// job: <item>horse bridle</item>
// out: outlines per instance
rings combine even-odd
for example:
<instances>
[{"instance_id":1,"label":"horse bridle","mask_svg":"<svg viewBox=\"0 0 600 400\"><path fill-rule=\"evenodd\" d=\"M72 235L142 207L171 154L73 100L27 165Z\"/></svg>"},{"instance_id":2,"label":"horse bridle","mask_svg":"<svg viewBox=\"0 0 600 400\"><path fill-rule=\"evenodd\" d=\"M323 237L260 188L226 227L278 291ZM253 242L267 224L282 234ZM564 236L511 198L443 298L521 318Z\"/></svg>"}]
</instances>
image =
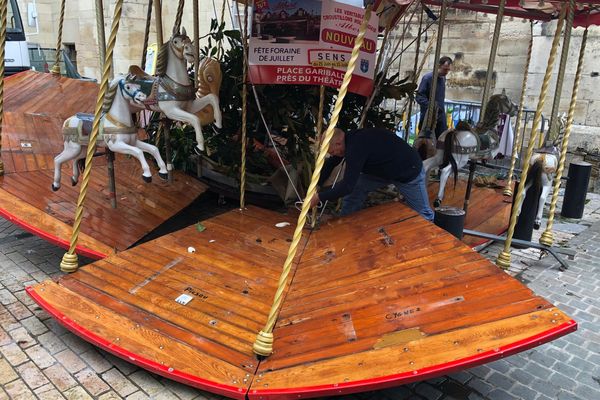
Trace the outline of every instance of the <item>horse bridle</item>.
<instances>
[{"instance_id":1,"label":"horse bridle","mask_svg":"<svg viewBox=\"0 0 600 400\"><path fill-rule=\"evenodd\" d=\"M126 94L131 98L134 102L139 103L136 99L136 95L139 93L145 93L140 89L142 88L136 89L133 93L125 88L125 79L121 79L118 84L122 95L125 93Z\"/></svg>"}]
</instances>

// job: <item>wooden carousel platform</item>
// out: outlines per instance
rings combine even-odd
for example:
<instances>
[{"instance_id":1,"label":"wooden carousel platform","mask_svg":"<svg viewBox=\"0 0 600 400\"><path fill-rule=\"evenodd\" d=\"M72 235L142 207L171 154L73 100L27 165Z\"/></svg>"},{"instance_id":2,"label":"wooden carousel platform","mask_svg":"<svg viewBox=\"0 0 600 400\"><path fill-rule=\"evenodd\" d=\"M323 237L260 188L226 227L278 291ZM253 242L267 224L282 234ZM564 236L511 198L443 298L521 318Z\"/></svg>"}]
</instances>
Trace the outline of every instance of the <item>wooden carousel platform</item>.
<instances>
[{"instance_id":1,"label":"wooden carousel platform","mask_svg":"<svg viewBox=\"0 0 600 400\"><path fill-rule=\"evenodd\" d=\"M266 399L301 398L357 392L399 385L440 375L504 357L554 339L577 329L572 319L462 243L401 204L391 203L364 210L351 216L329 221L312 233L307 230L299 248L274 333L274 354L261 362L251 350L256 334L265 324L295 224L296 218L257 208L231 211L203 222L204 230L190 227L82 267L78 272L26 289L36 302L65 326L88 341L146 369L184 383L234 398ZM174 300L184 293L193 299L184 306ZM279 222L291 222L289 226L277 228Z\"/></svg>"},{"instance_id":2,"label":"wooden carousel platform","mask_svg":"<svg viewBox=\"0 0 600 400\"><path fill-rule=\"evenodd\" d=\"M94 83L59 77L49 74L28 71L6 78L3 132L1 156L5 166L5 175L0 178L0 215L29 231L63 247L68 247L71 234L75 208L80 186L70 187L71 166L64 164L62 184L60 191L52 192L53 158L64 149L61 130L64 119L78 112L93 112L98 86ZM95 159L85 206L81 233L77 252L93 258L101 258L114 252L126 249L189 204L206 189L205 185L190 177L175 172L173 184L164 183L156 176L151 184L144 183L141 178L141 169L136 160L118 156L115 163L118 209L111 209L105 160L102 156Z\"/></svg>"},{"instance_id":3,"label":"wooden carousel platform","mask_svg":"<svg viewBox=\"0 0 600 400\"><path fill-rule=\"evenodd\" d=\"M508 228L512 202L512 198L504 196L502 188L498 188L480 187L473 185L467 214L465 219L464 228L481 232L499 235L505 232ZM463 209L465 195L466 193L467 181L462 179L457 181L456 189L453 186L453 181L449 180L446 189L443 205L447 206L451 206ZM464 236L462 241L473 248L486 242L486 240L477 237L469 236ZM429 198L431 202L436 198L439 186L439 182L430 182L428 188Z\"/></svg>"}]
</instances>

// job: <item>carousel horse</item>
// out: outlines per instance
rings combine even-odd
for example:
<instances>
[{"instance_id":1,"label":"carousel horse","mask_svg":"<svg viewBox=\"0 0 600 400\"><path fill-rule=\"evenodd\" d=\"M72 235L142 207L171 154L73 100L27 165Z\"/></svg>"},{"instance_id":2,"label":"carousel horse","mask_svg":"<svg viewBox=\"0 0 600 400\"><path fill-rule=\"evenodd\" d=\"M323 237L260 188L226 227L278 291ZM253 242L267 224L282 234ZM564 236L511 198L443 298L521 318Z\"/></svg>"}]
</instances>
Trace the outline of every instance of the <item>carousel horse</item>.
<instances>
[{"instance_id":1,"label":"carousel horse","mask_svg":"<svg viewBox=\"0 0 600 400\"><path fill-rule=\"evenodd\" d=\"M221 114L218 95L221 81L221 75L220 66L217 61L210 59L203 60L198 79L200 85L198 91L188 76L187 63L194 63L196 56L192 43L183 28L181 34L174 34L168 42L162 45L157 57L156 76L152 76L147 74L137 66L130 66L127 81L140 84L147 97L139 106L140 108L163 113L171 120L180 121L191 125L195 131L197 147L200 151L204 150L204 139L201 128L202 122L209 123L214 121L217 128L221 128ZM212 106L212 113L208 110L202 112L208 106Z\"/></svg>"},{"instance_id":2,"label":"carousel horse","mask_svg":"<svg viewBox=\"0 0 600 400\"><path fill-rule=\"evenodd\" d=\"M127 82L124 76L120 76L111 81L103 104L98 141L98 146L107 147L113 152L131 155L138 159L143 169L142 179L146 182L151 182L152 174L143 152L151 154L158 163L160 178L167 179L168 173L166 166L155 146L141 141L137 138L138 130L133 121L131 115L138 105L146 99L146 95L141 91L139 85ZM81 167L81 162L86 156L94 115L80 113L66 119L63 125L64 149L54 160L55 169L52 190L56 191L60 188L61 172L61 167L64 162L73 160L73 174L70 180L73 186L77 184Z\"/></svg>"},{"instance_id":3,"label":"carousel horse","mask_svg":"<svg viewBox=\"0 0 600 400\"><path fill-rule=\"evenodd\" d=\"M499 138L496 128L500 114L516 115L517 107L505 94L496 94L491 97L487 104L484 117L473 129L466 123L462 121L458 123L455 129L450 129L441 134L436 144L436 152L434 156L427 159L422 163L427 177L432 169L439 166L441 171L438 195L434 202L434 207L439 207L443 199L445 187L451 172L453 172L455 185L459 169L465 166L469 160L487 160L492 159L499 153Z\"/></svg>"},{"instance_id":4,"label":"carousel horse","mask_svg":"<svg viewBox=\"0 0 600 400\"><path fill-rule=\"evenodd\" d=\"M554 175L558 168L559 147L563 138L566 125L566 114L562 114L558 119L558 134L556 139L551 142L546 138L546 145L536 150L533 154L529 162L530 166L525 183L523 200L519 207L517 216L521 211L521 207L529 190L535 185L535 187L541 187L541 191L536 214L534 221L534 227L537 231L540 228L543 211L547 197L551 190L553 185Z\"/></svg>"}]
</instances>

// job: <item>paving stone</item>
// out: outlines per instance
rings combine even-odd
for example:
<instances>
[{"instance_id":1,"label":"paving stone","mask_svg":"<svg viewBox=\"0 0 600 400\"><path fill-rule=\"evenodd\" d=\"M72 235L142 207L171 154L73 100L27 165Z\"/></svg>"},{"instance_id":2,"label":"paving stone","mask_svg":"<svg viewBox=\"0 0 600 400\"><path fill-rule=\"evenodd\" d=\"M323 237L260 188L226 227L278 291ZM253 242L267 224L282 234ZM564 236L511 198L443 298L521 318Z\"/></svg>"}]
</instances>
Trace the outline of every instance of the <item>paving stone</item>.
<instances>
[{"instance_id":1,"label":"paving stone","mask_svg":"<svg viewBox=\"0 0 600 400\"><path fill-rule=\"evenodd\" d=\"M492 400L519 400L518 397L517 397L510 393L502 389L497 388L493 390L487 395L487 399Z\"/></svg>"},{"instance_id":2,"label":"paving stone","mask_svg":"<svg viewBox=\"0 0 600 400\"><path fill-rule=\"evenodd\" d=\"M159 393L164 392L165 388L162 384L147 372L142 370L139 370L132 374L127 377L132 381L138 386L147 394L151 397L156 397Z\"/></svg>"},{"instance_id":3,"label":"paving stone","mask_svg":"<svg viewBox=\"0 0 600 400\"><path fill-rule=\"evenodd\" d=\"M9 396L9 397L13 399L26 400L34 400L37 398L34 394L27 386L23 380L19 379L11 382L3 386L3 388Z\"/></svg>"},{"instance_id":4,"label":"paving stone","mask_svg":"<svg viewBox=\"0 0 600 400\"><path fill-rule=\"evenodd\" d=\"M7 360L0 358L0 386L1 386L18 378L17 374L10 364L9 364Z\"/></svg>"},{"instance_id":5,"label":"paving stone","mask_svg":"<svg viewBox=\"0 0 600 400\"><path fill-rule=\"evenodd\" d=\"M80 386L77 386L73 388L68 390L69 391L64 392L65 397L70 400L93 400L93 398L86 392L84 388Z\"/></svg>"},{"instance_id":6,"label":"paving stone","mask_svg":"<svg viewBox=\"0 0 600 400\"><path fill-rule=\"evenodd\" d=\"M112 368L112 366L99 352L94 349L90 349L79 356L97 373L102 373Z\"/></svg>"},{"instance_id":7,"label":"paving stone","mask_svg":"<svg viewBox=\"0 0 600 400\"><path fill-rule=\"evenodd\" d=\"M24 319L20 321L21 323L27 330L30 334L36 337L48 331L48 328L34 315Z\"/></svg>"},{"instance_id":8,"label":"paving stone","mask_svg":"<svg viewBox=\"0 0 600 400\"><path fill-rule=\"evenodd\" d=\"M66 368L69 373L75 373L85 368L86 366L85 362L70 349L66 349L58 353L55 354L54 357L58 362Z\"/></svg>"},{"instance_id":9,"label":"paving stone","mask_svg":"<svg viewBox=\"0 0 600 400\"><path fill-rule=\"evenodd\" d=\"M416 386L416 393L428 399L434 400L438 400L442 398L444 394L433 386L426 383L423 383Z\"/></svg>"},{"instance_id":10,"label":"paving stone","mask_svg":"<svg viewBox=\"0 0 600 400\"><path fill-rule=\"evenodd\" d=\"M21 364L29 360L27 356L20 348L17 344L13 342L5 346L0 347L0 352L8 361L11 365L16 366Z\"/></svg>"},{"instance_id":11,"label":"paving stone","mask_svg":"<svg viewBox=\"0 0 600 400\"><path fill-rule=\"evenodd\" d=\"M36 345L25 350L25 351L31 360L42 369L46 368L54 364L56 361L50 354L49 352L40 345Z\"/></svg>"},{"instance_id":12,"label":"paving stone","mask_svg":"<svg viewBox=\"0 0 600 400\"><path fill-rule=\"evenodd\" d=\"M108 362L119 369L119 371L125 375L129 375L135 371L139 369L136 365L130 363L120 358L108 353L102 350L101 353Z\"/></svg>"},{"instance_id":13,"label":"paving stone","mask_svg":"<svg viewBox=\"0 0 600 400\"><path fill-rule=\"evenodd\" d=\"M93 396L97 396L111 389L94 371L89 368L87 368L75 374L75 377L88 392Z\"/></svg>"},{"instance_id":14,"label":"paving stone","mask_svg":"<svg viewBox=\"0 0 600 400\"><path fill-rule=\"evenodd\" d=\"M66 398L59 392L59 391L54 388L51 389L40 393L37 393L36 391L36 395L39 400L62 400Z\"/></svg>"},{"instance_id":15,"label":"paving stone","mask_svg":"<svg viewBox=\"0 0 600 400\"><path fill-rule=\"evenodd\" d=\"M199 395L198 390L171 380L163 378L160 382L171 391L177 395L180 399L185 400L190 400Z\"/></svg>"},{"instance_id":16,"label":"paving stone","mask_svg":"<svg viewBox=\"0 0 600 400\"><path fill-rule=\"evenodd\" d=\"M122 400L122 397L118 394L113 391L110 391L98 397L98 400Z\"/></svg>"},{"instance_id":17,"label":"paving stone","mask_svg":"<svg viewBox=\"0 0 600 400\"><path fill-rule=\"evenodd\" d=\"M32 338L24 327L20 327L9 332L9 334L15 343L16 341L20 348L24 349L35 345L37 342Z\"/></svg>"},{"instance_id":18,"label":"paving stone","mask_svg":"<svg viewBox=\"0 0 600 400\"><path fill-rule=\"evenodd\" d=\"M42 345L42 347L48 351L52 355L65 350L67 347L65 343L52 331L49 331L37 337L38 342Z\"/></svg>"},{"instance_id":19,"label":"paving stone","mask_svg":"<svg viewBox=\"0 0 600 400\"><path fill-rule=\"evenodd\" d=\"M142 391L138 391L126 397L127 400L146 400L151 398L143 392Z\"/></svg>"},{"instance_id":20,"label":"paving stone","mask_svg":"<svg viewBox=\"0 0 600 400\"><path fill-rule=\"evenodd\" d=\"M535 400L537 396L538 393L529 387L524 384L520 383L517 383L511 388L510 393L520 399L525 400Z\"/></svg>"},{"instance_id":21,"label":"paving stone","mask_svg":"<svg viewBox=\"0 0 600 400\"><path fill-rule=\"evenodd\" d=\"M18 321L32 316L33 315L29 309L24 305L20 302L15 302L7 305L6 308Z\"/></svg>"},{"instance_id":22,"label":"paving stone","mask_svg":"<svg viewBox=\"0 0 600 400\"><path fill-rule=\"evenodd\" d=\"M12 303L17 302L18 300L9 290L5 289L0 289L0 304L5 305L5 306Z\"/></svg>"},{"instance_id":23,"label":"paving stone","mask_svg":"<svg viewBox=\"0 0 600 400\"><path fill-rule=\"evenodd\" d=\"M103 380L107 383L118 393L122 396L127 396L135 392L138 388L117 369L113 368L102 374Z\"/></svg>"},{"instance_id":24,"label":"paving stone","mask_svg":"<svg viewBox=\"0 0 600 400\"><path fill-rule=\"evenodd\" d=\"M68 332L60 336L61 340L72 350L77 354L81 354L88 351L93 348L93 346L79 337L69 332Z\"/></svg>"},{"instance_id":25,"label":"paving stone","mask_svg":"<svg viewBox=\"0 0 600 400\"><path fill-rule=\"evenodd\" d=\"M28 362L16 367L16 371L17 371L19 375L31 389L35 389L40 387L49 383L48 379L46 378L36 365L32 362Z\"/></svg>"},{"instance_id":26,"label":"paving stone","mask_svg":"<svg viewBox=\"0 0 600 400\"><path fill-rule=\"evenodd\" d=\"M62 392L63 392L77 385L77 383L75 380L68 372L65 368L58 364L52 366L42 371L50 381Z\"/></svg>"}]
</instances>

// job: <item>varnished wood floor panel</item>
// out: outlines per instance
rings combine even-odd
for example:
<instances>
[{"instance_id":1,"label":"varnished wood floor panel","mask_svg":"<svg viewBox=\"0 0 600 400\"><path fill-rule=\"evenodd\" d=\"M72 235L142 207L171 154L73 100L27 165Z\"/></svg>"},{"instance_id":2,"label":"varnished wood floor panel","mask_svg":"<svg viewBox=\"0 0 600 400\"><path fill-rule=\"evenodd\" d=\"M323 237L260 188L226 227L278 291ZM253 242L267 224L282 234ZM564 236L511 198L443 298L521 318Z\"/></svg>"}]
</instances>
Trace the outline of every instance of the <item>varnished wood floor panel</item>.
<instances>
[{"instance_id":1,"label":"varnished wood floor panel","mask_svg":"<svg viewBox=\"0 0 600 400\"><path fill-rule=\"evenodd\" d=\"M234 398L294 398L355 392L397 385L465 368L529 348L573 331L577 325L567 316L449 234L424 220L403 204L389 203L324 223L316 232L306 230L293 266L274 334L274 354L259 362L251 350L257 333L265 324L294 228L295 217L253 207L243 211L234 210L203 222L203 232L193 226L98 261L73 274L27 289L37 302L66 326L91 342L169 378ZM175 299L185 293L193 299L186 305L176 303ZM291 222L290 226L276 227L279 222Z\"/></svg>"},{"instance_id":2,"label":"varnished wood floor panel","mask_svg":"<svg viewBox=\"0 0 600 400\"><path fill-rule=\"evenodd\" d=\"M13 221L33 233L64 247L69 243L80 185L71 188L70 179L72 172L71 163L64 163L62 170L62 185L60 191L52 192L51 185L53 179L54 157L63 150L62 124L65 119L78 112L93 112L98 86L92 83L28 71L6 79L4 118L2 140L2 159L5 164L5 175L0 178L0 215ZM151 162L154 178L152 183L146 184L141 177L141 169L137 160L118 155L115 164L118 209L111 209L105 158L95 157L83 215L78 252L95 258L128 248L163 222L188 205L207 188L204 184L183 174L175 172L173 184L169 184L160 180Z\"/></svg>"},{"instance_id":3,"label":"varnished wood floor panel","mask_svg":"<svg viewBox=\"0 0 600 400\"><path fill-rule=\"evenodd\" d=\"M509 222L512 198L504 196L501 189L495 189L484 187L480 187L473 185L471 196L464 227L467 229L498 235L506 231ZM453 180L449 180L446 189L443 205L456 207L463 209L465 193L467 184L466 180L459 180L455 188L453 188ZM439 186L439 182L431 182L428 187L429 197L431 204L436 197ZM473 247L485 242L483 239L470 236L464 236L462 241Z\"/></svg>"}]
</instances>

